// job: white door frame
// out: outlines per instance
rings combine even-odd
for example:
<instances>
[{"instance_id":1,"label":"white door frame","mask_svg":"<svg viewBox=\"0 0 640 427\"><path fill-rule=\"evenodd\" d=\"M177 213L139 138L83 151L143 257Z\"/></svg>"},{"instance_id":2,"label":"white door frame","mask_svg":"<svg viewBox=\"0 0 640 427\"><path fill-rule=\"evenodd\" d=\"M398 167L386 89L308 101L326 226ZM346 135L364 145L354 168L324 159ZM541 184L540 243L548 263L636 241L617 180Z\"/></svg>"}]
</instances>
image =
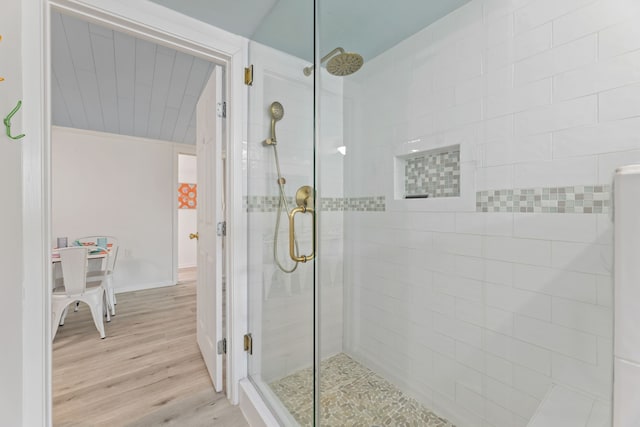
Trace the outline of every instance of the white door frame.
<instances>
[{"instance_id":1,"label":"white door frame","mask_svg":"<svg viewBox=\"0 0 640 427\"><path fill-rule=\"evenodd\" d=\"M238 382L246 376L246 357L241 339L247 328L246 295L246 214L243 210L244 183L242 154L246 147L246 107L247 91L242 81L243 69L247 59L247 40L145 0L22 0L22 26L23 127L30 136L23 140L22 182L23 198L23 314L22 318L23 356L22 418L24 426L48 426L52 425L50 294L47 290L51 288L50 258L51 254L51 142L50 137L51 119L50 96L50 12L51 8L183 51L223 65L227 71L225 86L229 108L227 149L228 171L228 246L229 255L227 263L228 283L227 304L231 309L227 328L228 348L228 396L234 404L238 402Z\"/></svg>"}]
</instances>

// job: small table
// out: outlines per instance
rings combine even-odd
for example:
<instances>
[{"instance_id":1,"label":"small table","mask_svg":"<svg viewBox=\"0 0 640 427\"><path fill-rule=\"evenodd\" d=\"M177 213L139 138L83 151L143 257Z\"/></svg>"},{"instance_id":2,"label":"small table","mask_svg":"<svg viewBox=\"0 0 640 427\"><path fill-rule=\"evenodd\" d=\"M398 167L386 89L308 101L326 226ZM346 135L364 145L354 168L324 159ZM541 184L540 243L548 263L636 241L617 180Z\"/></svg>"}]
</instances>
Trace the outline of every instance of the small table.
<instances>
[{"instance_id":1,"label":"small table","mask_svg":"<svg viewBox=\"0 0 640 427\"><path fill-rule=\"evenodd\" d=\"M97 259L101 259L105 258L108 254L108 252L103 250L99 252L93 253L92 252L90 248L88 255L88 259L90 260ZM59 254L58 252L58 248L54 248L52 252L52 263L59 263L61 259ZM85 247L91 248L92 246L93 245L88 245ZM109 253L110 252L110 248L108 248Z\"/></svg>"}]
</instances>

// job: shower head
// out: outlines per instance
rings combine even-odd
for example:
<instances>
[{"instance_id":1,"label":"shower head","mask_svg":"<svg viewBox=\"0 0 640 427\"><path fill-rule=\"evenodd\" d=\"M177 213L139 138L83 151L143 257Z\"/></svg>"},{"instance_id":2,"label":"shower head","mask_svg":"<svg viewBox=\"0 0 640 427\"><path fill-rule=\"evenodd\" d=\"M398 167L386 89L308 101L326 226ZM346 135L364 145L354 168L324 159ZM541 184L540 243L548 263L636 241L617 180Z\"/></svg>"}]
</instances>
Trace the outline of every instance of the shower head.
<instances>
[{"instance_id":1,"label":"shower head","mask_svg":"<svg viewBox=\"0 0 640 427\"><path fill-rule=\"evenodd\" d=\"M275 129L276 122L282 119L284 115L284 109L281 103L275 101L270 105L269 110L271 117L271 136L267 143L269 145L273 145L277 143Z\"/></svg>"},{"instance_id":2,"label":"shower head","mask_svg":"<svg viewBox=\"0 0 640 427\"><path fill-rule=\"evenodd\" d=\"M347 52L341 47L337 47L321 59L321 64L324 63L328 58L329 60L326 68L329 73L336 76L346 76L354 73L360 69L364 62L363 58L359 53ZM309 76L315 67L312 65L303 69L304 75ZM339 52L336 56L335 54Z\"/></svg>"},{"instance_id":3,"label":"shower head","mask_svg":"<svg viewBox=\"0 0 640 427\"><path fill-rule=\"evenodd\" d=\"M346 76L356 72L361 68L364 62L362 56L356 53L344 52L331 58L328 62L326 68L329 73L336 76Z\"/></svg>"}]
</instances>

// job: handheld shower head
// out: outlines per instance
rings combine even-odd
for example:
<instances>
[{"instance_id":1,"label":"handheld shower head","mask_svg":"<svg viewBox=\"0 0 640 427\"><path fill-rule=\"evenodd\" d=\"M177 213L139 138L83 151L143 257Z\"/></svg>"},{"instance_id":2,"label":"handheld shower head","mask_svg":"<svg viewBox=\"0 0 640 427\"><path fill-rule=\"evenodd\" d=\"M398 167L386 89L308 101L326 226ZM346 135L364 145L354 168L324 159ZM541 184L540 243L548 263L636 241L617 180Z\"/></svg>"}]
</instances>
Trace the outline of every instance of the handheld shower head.
<instances>
[{"instance_id":1,"label":"handheld shower head","mask_svg":"<svg viewBox=\"0 0 640 427\"><path fill-rule=\"evenodd\" d=\"M269 110L272 117L272 120L278 121L282 119L284 115L284 110L282 104L276 101L271 104Z\"/></svg>"},{"instance_id":2,"label":"handheld shower head","mask_svg":"<svg viewBox=\"0 0 640 427\"><path fill-rule=\"evenodd\" d=\"M268 145L272 145L277 143L275 128L276 122L281 120L284 115L284 109L281 103L275 101L270 105L269 110L271 117L271 135L267 143Z\"/></svg>"}]
</instances>

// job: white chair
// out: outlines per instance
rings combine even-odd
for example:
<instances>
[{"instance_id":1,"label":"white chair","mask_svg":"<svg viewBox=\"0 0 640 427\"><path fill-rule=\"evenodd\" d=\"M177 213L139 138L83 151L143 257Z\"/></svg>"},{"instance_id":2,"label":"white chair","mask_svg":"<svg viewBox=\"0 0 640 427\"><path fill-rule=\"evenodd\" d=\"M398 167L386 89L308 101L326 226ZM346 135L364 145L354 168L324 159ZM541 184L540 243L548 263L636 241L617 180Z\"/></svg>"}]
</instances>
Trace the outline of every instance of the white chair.
<instances>
[{"instance_id":1,"label":"white chair","mask_svg":"<svg viewBox=\"0 0 640 427\"><path fill-rule=\"evenodd\" d=\"M105 330L103 321L105 289L102 284L104 278L95 278L88 281L87 276L88 254L90 248L79 246L59 249L61 266L63 277L57 280L52 295L52 314L53 320L52 341L55 336L59 325L64 323L63 317L69 305L77 301L85 302L90 307L92 316L101 338L105 338Z\"/></svg>"},{"instance_id":2,"label":"white chair","mask_svg":"<svg viewBox=\"0 0 640 427\"><path fill-rule=\"evenodd\" d=\"M104 284L107 294L107 302L111 315L115 315L115 306L117 302L113 286L113 272L116 264L119 246L118 239L112 236L85 236L74 240L74 243L78 242L82 244L91 243L97 244L98 238L105 238L107 242L108 253L101 265L98 269L90 269L88 273L89 280L104 276L105 279Z\"/></svg>"}]
</instances>

